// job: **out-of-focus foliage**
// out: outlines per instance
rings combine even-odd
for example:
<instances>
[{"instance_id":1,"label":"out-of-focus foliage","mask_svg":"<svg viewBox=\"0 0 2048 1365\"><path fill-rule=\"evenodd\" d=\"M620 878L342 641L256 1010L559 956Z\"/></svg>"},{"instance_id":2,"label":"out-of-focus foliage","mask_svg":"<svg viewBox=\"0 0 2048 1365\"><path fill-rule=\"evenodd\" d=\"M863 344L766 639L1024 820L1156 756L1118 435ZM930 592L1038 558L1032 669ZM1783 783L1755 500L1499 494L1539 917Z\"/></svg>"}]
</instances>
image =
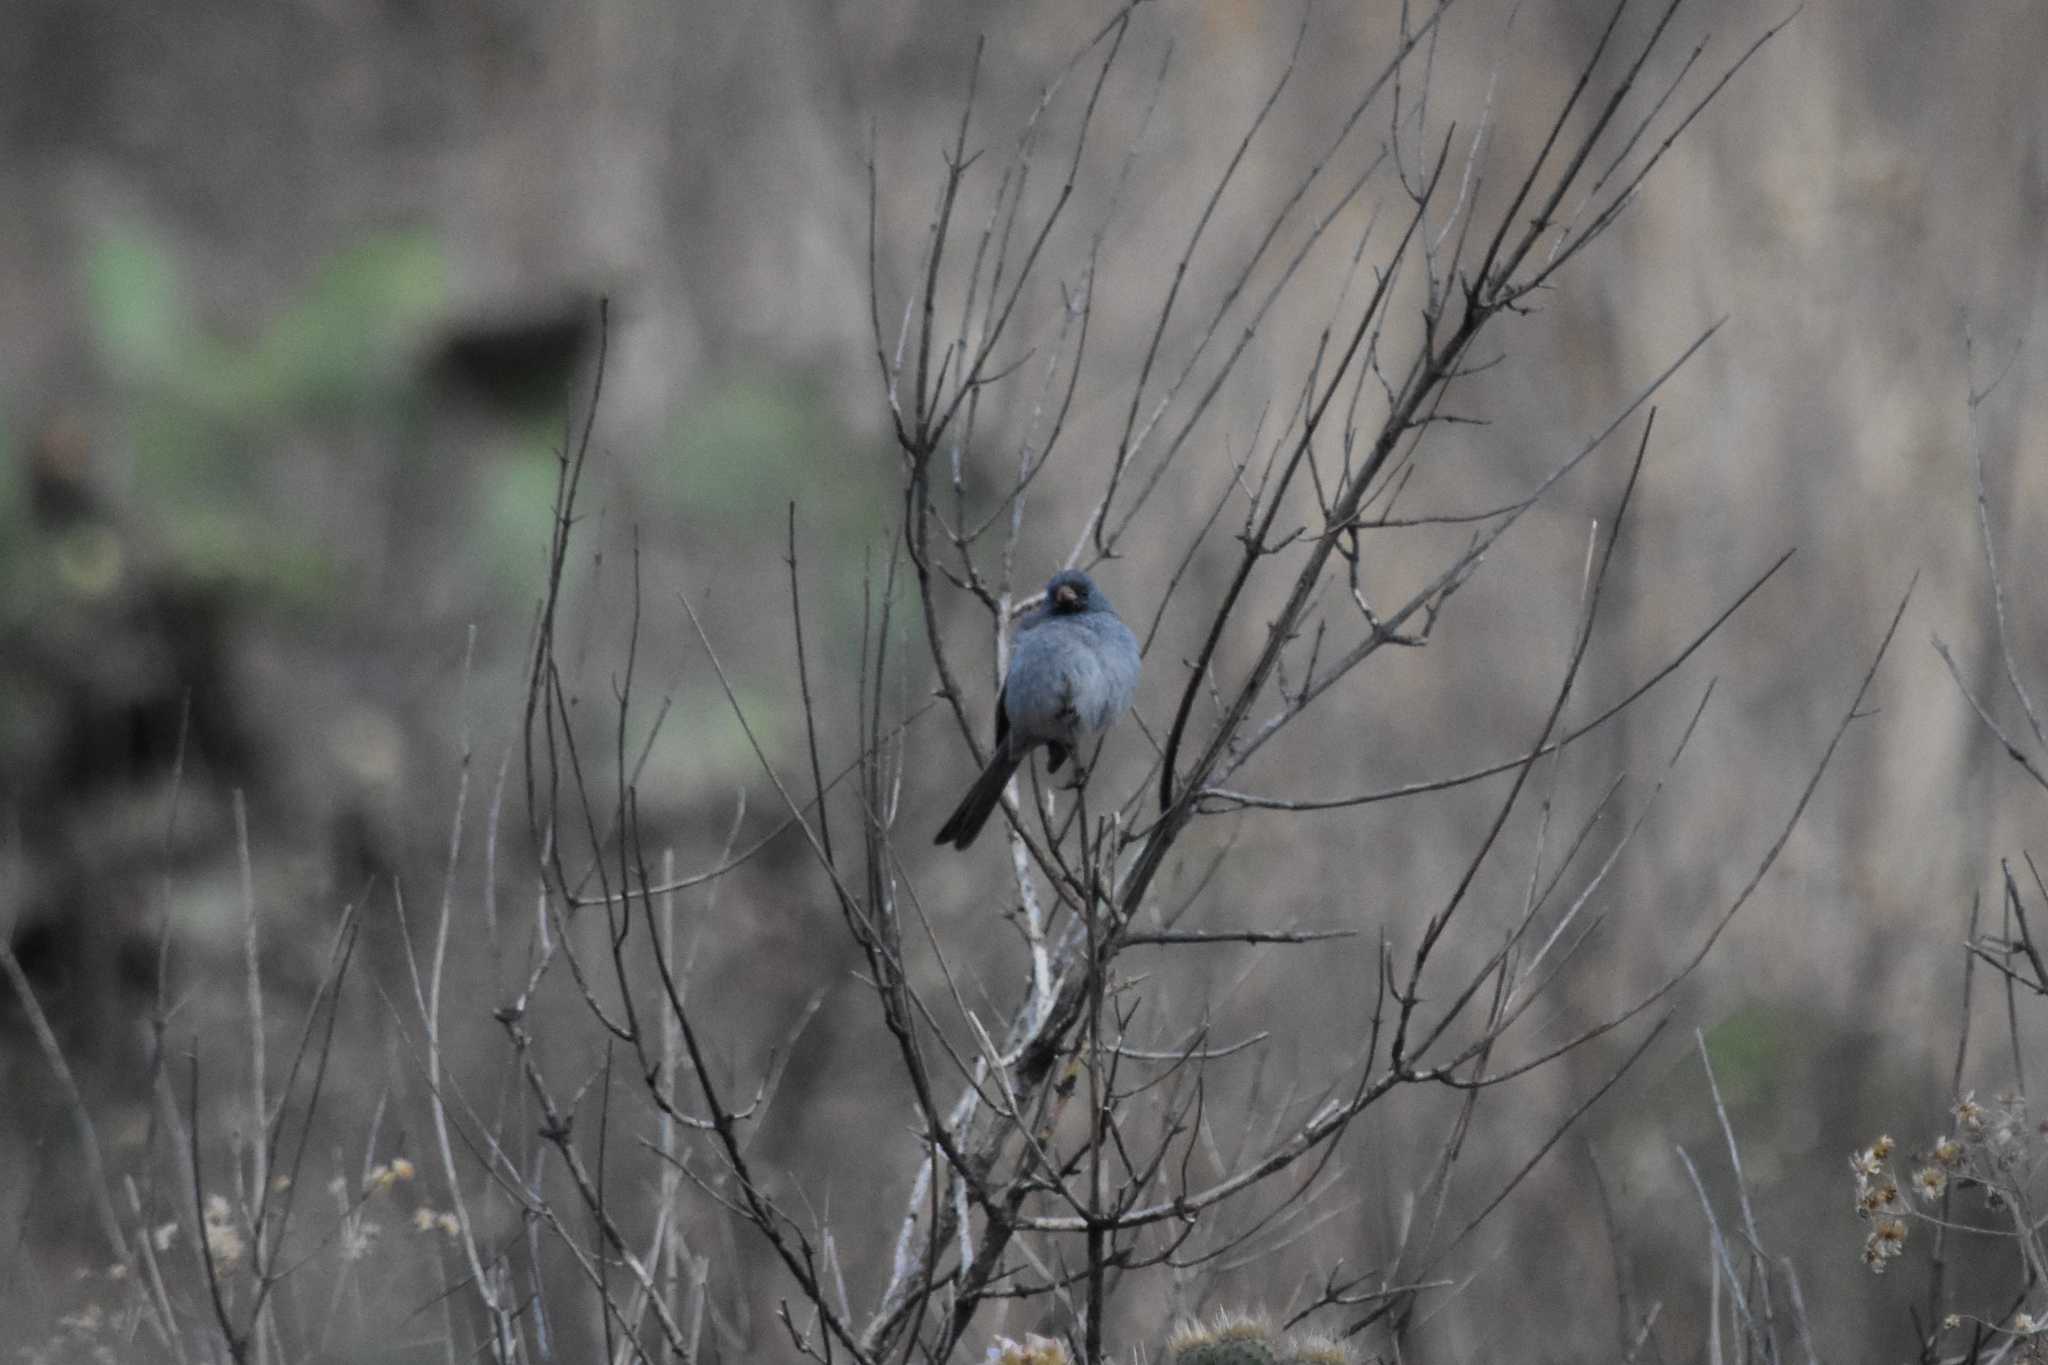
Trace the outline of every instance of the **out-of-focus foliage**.
<instances>
[{"instance_id":1,"label":"out-of-focus foliage","mask_svg":"<svg viewBox=\"0 0 2048 1365\"><path fill-rule=\"evenodd\" d=\"M278 444L321 424L382 423L401 431L418 404L418 360L429 326L445 313L445 263L437 243L421 232L374 238L340 251L256 335L239 342L213 335L190 299L170 243L139 228L116 226L90 247L84 263L85 302L95 344L119 396L121 429L134 454L134 495L182 572L283 595L289 603L315 607L333 591L332 566L275 514L277 497L262 473Z\"/></svg>"}]
</instances>

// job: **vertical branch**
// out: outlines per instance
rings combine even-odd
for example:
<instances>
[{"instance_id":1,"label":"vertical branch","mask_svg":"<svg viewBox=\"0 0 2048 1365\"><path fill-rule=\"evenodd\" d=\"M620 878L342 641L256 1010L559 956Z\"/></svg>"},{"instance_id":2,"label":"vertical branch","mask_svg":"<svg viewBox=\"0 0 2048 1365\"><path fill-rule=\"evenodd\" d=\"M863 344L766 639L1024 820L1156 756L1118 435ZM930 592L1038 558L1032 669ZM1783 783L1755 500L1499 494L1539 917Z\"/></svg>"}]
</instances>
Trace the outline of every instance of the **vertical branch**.
<instances>
[{"instance_id":1,"label":"vertical branch","mask_svg":"<svg viewBox=\"0 0 2048 1365\"><path fill-rule=\"evenodd\" d=\"M1104 1360L1102 1334L1107 1269L1103 1146L1110 1121L1109 1109L1112 1099L1105 1086L1105 1067L1101 1033L1104 1005L1107 935L1101 918L1104 907L1097 868L1097 850L1090 847L1085 781L1076 791L1078 861L1086 880L1082 890L1082 909L1085 920L1087 989L1089 995L1086 1041L1086 1069L1089 1089L1086 1216L1087 1296L1084 1360L1087 1365L1100 1365Z\"/></svg>"},{"instance_id":2,"label":"vertical branch","mask_svg":"<svg viewBox=\"0 0 2048 1365\"><path fill-rule=\"evenodd\" d=\"M1934 1245L1930 1259L1927 1300L1927 1329L1930 1341L1946 1314L1947 1239L1955 1181L1944 1182L1934 1232ZM1975 942L1981 907L1981 896L1973 897L1963 959L1964 967L1959 1013L1957 1046L1949 1090L1950 1102L1961 1095L1968 1050L1976 957L1967 945Z\"/></svg>"},{"instance_id":3,"label":"vertical branch","mask_svg":"<svg viewBox=\"0 0 2048 1365\"><path fill-rule=\"evenodd\" d=\"M823 775L819 757L817 713L811 694L808 664L804 641L796 540L796 503L792 500L787 507L787 553L785 559L789 574L790 610L795 646L801 700L805 718L806 732L820 840L827 862L833 861L832 841Z\"/></svg>"},{"instance_id":4,"label":"vertical branch","mask_svg":"<svg viewBox=\"0 0 2048 1365\"><path fill-rule=\"evenodd\" d=\"M188 1123L192 1139L188 1145L190 1185L196 1224L201 1230L195 1239L216 1322L235 1365L248 1365L247 1334L235 1326L222 1282L223 1268L216 1261L213 1238L209 1234L208 1200L205 1189L198 1139L200 1084L197 1051L189 1056Z\"/></svg>"},{"instance_id":5,"label":"vertical branch","mask_svg":"<svg viewBox=\"0 0 2048 1365\"><path fill-rule=\"evenodd\" d=\"M1967 441L1971 458L1977 518L1992 599L1994 623L2006 680L2021 704L2037 745L2048 750L2048 734L2018 667L2007 621L2004 583L2000 571L1990 520L1979 425L1979 410L2008 375L2019 354L2017 346L2005 369L1980 390L1971 385L1969 373L1973 342L1966 323L1965 348L1967 403Z\"/></svg>"},{"instance_id":6,"label":"vertical branch","mask_svg":"<svg viewBox=\"0 0 2048 1365\"><path fill-rule=\"evenodd\" d=\"M264 1215L270 1185L268 1135L270 1130L264 1013L256 903L244 792L237 788L232 799L244 916L243 946L250 1038L251 1136L249 1140L251 1192L246 1209L250 1218L250 1264L260 1284L268 1274L268 1227ZM269 1358L265 1329L267 1303L260 1295L249 1326L259 1362Z\"/></svg>"}]
</instances>

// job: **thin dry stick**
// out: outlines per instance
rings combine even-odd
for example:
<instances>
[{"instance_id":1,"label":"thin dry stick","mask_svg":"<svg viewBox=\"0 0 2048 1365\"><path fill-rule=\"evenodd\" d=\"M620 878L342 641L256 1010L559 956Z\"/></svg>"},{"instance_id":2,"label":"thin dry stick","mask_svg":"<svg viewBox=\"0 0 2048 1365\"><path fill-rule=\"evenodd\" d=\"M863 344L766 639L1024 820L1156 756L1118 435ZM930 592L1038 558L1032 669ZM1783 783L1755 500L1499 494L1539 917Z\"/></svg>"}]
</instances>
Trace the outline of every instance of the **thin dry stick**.
<instances>
[{"instance_id":1,"label":"thin dry stick","mask_svg":"<svg viewBox=\"0 0 2048 1365\"><path fill-rule=\"evenodd\" d=\"M438 1152L471 1285L486 1313L490 1335L487 1346L493 1360L508 1365L517 1357L519 1334L513 1309L499 1295L495 1281L487 1271L453 1151L442 1077L444 1061L441 1039L441 1009L446 965L471 766L467 710L465 705L457 793L450 824L442 899L437 925L434 951L426 982L422 983L408 936L404 941L424 1033L428 1096ZM476 632L471 626L465 652L465 692Z\"/></svg>"},{"instance_id":2,"label":"thin dry stick","mask_svg":"<svg viewBox=\"0 0 2048 1365\"><path fill-rule=\"evenodd\" d=\"M1748 1189L1742 1171L1738 1145L1711 1064L1702 1029L1695 1027L1696 1048L1708 1081L1710 1097L1727 1146L1748 1244L1763 1272L1758 1284L1758 1294L1763 1313L1761 1336L1768 1357L1775 1363L1778 1357L1773 1306L1769 1287L1768 1262L1763 1259L1763 1244L1756 1226Z\"/></svg>"},{"instance_id":3,"label":"thin dry stick","mask_svg":"<svg viewBox=\"0 0 2048 1365\"><path fill-rule=\"evenodd\" d=\"M1694 973L1742 908L1751 900L1780 856L1808 806L1851 724L1867 715L1861 708L1912 598L1916 577L1905 590L1858 688L1788 816L1754 872L1678 970L1630 1006L1523 1063L1490 1076L1473 1084L1497 1084L1552 1061L1644 1012L1671 994ZM1423 1078L1454 1086L1465 1083L1452 1076L1423 1072Z\"/></svg>"},{"instance_id":4,"label":"thin dry stick","mask_svg":"<svg viewBox=\"0 0 2048 1365\"><path fill-rule=\"evenodd\" d=\"M157 1092L164 1066L165 1040L170 1015L169 984L173 894L172 874L174 845L183 786L190 724L190 693L181 698L179 732L173 760L160 855L163 871L160 879L157 943L150 1017L149 1092ZM152 1161L144 1174L144 1206L153 1212L158 1209L157 1188L158 1166ZM144 1150L154 1155L158 1130L158 1107L152 1105ZM173 1208L182 1209L182 1201L172 1200Z\"/></svg>"},{"instance_id":5,"label":"thin dry stick","mask_svg":"<svg viewBox=\"0 0 2048 1365\"><path fill-rule=\"evenodd\" d=\"M152 1304L149 1320L161 1344L170 1350L178 1365L184 1365L187 1360L183 1334L178 1328L176 1315L170 1300L156 1251L155 1242L141 1193L132 1177L123 1177L130 1210L136 1222L137 1234L135 1246L143 1268Z\"/></svg>"},{"instance_id":6,"label":"thin dry stick","mask_svg":"<svg viewBox=\"0 0 2048 1365\"><path fill-rule=\"evenodd\" d=\"M0 971L4 971L72 1116L86 1163L88 1189L110 1250L117 1262L133 1268L130 1250L114 1207L108 1177L94 1122L57 1038L14 951L8 934L0 931Z\"/></svg>"},{"instance_id":7,"label":"thin dry stick","mask_svg":"<svg viewBox=\"0 0 2048 1365\"><path fill-rule=\"evenodd\" d=\"M1965 682L1946 642L1938 634L1930 636L1932 646L1944 663L1957 686L1985 726L1994 736L2005 751L2037 785L2048 792L2048 774L1994 719L1986 706Z\"/></svg>"},{"instance_id":8,"label":"thin dry stick","mask_svg":"<svg viewBox=\"0 0 2048 1365\"><path fill-rule=\"evenodd\" d=\"M1118 1089L1115 1066L1127 1053L1120 1040L1130 1018L1121 988L1114 999L1106 971L1115 953L1132 942L1129 927L1145 903L1155 878L1217 773L1240 752L1252 710L1277 678L1283 710L1344 671L1318 673L1314 651L1321 638L1315 615L1329 555L1355 542L1361 516L1389 471L1410 459L1430 425L1450 418L1440 410L1448 384L1473 372L1471 340L1498 313L1508 310L1530 282L1512 276L1547 224L1649 53L1638 56L1583 143L1560 137L1578 95L1561 112L1551 136L1565 165L1544 195L1537 182L1551 149L1531 168L1515 202L1538 204L1537 222L1525 230L1511 211L1503 220L1462 301L1448 290L1434 294L1424 321L1427 338L1405 376L1388 379L1389 419L1354 461L1346 449L1345 478L1325 491L1312 449L1330 404L1369 373L1380 375L1378 348L1396 266L1409 254L1408 237L1380 279L1348 341L1329 338L1306 387L1299 439L1277 443L1263 481L1250 496L1246 560L1215 621L1240 623L1252 597L1241 593L1253 572L1278 553L1302 545L1309 561L1271 628L1264 653L1228 695L1215 679L1218 634L1213 634L1193 668L1158 765L1163 809L1159 823L1136 838L1141 847L1120 879L1112 876L1116 841L1069 814L1069 828L1078 829L1079 858L1067 862L1068 840L1052 828L1046 847L1029 846L1045 877L1050 905L1033 917L1034 978L1021 1021L1014 1020L1002 1048L993 1043L993 1030L977 1029L979 1057L961 1056L912 984L896 919L904 875L891 854L889 833L902 754L892 756L878 737L887 637L875 651L872 689L863 677L863 705L872 702L874 714L864 718L861 798L868 864L858 873L838 860L825 815L815 727L811 732L811 801L798 802L741 710L715 653L710 657L765 772L824 872L850 929L866 954L886 1022L917 1092L930 1201L922 1268L901 1255L886 1307L856 1338L844 1289L838 1289L840 1250L828 1229L817 1244L759 1188L745 1161L752 1134L740 1135L734 1123L740 1117L723 1104L703 1063L705 1040L684 1009L673 973L662 967L663 988L669 992L669 1015L702 1088L709 1122L733 1181L725 1201L760 1230L809 1301L818 1322L801 1332L786 1309L783 1318L800 1350L822 1355L843 1344L858 1358L912 1358L921 1347L942 1357L953 1349L979 1304L994 1294L1062 1294L1067 1286L1088 1279L1090 1350L1098 1347L1108 1272L1132 1248L1139 1260L1157 1241L1177 1241L1211 1203L1275 1173L1316 1148L1320 1171L1336 1138L1360 1111L1395 1085L1435 1079L1479 1085L1503 1079L1472 1065L1473 1076L1411 1071L1412 1058L1374 1076L1379 1017L1355 1086L1348 1080L1331 1092L1299 1126L1276 1114L1272 1140L1253 1146L1245 1166L1222 1167L1223 1177L1191 1195L1184 1165L1178 1195L1155 1194L1150 1183L1165 1168L1171 1136L1152 1152L1133 1139L1130 1111L1121 1107L1136 1092ZM1005 245L998 245L981 336L952 338L936 331L937 294L960 180L974 158L967 152L968 115L973 110L972 88L952 147L939 209L922 263L925 285L906 310L906 337L920 308L912 361L891 361L881 351L878 305L874 308L878 352L903 446L908 482L903 541L917 574L940 691L969 726L935 621L932 575L954 576L951 564L941 568L931 556L933 524L954 535L932 503L930 463L949 429L956 446L972 431L980 388L1002 377L987 367L1058 209L1034 236L1005 290ZM545 718L548 772L572 779L594 837L571 717L553 660L552 607L529 697L529 794L538 786L533 747L543 740L531 722ZM611 1225L601 1162L594 1182L583 1168L562 1116L575 1106L557 1106L514 1024L517 1051L550 1133L610 1249L633 1259ZM619 887L606 887L607 905L618 904L613 964L622 988L628 985L618 945L631 921L630 897L637 885L644 903L650 879L630 865L637 844L629 792L618 793L618 866L596 874ZM1030 1140L1030 1129L1051 1132L1066 1104L1056 1080L1062 1065L1080 1055L1090 1061L1090 1135L1086 1144L1043 1144ZM930 1092L925 1051L937 1045L963 1073L987 1084L970 1088L948 1122ZM1411 234L1416 223L1441 242L1456 221L1461 246L1465 194L1444 224L1428 210L1446 159L1440 154L1421 189ZM636 1020L640 1004L623 1001L623 1023L604 1010L569 952L578 987L599 1022L621 1040L643 1043ZM1316 487L1325 522L1313 531L1293 532L1279 518L1306 491L1291 484L1305 468ZM1022 1233L1076 1232L1089 1240L1087 1265L1077 1272L1058 1248L1035 1247ZM1187 710L1213 689L1221 716L1214 735L1190 741L1186 732ZM1129 13L1121 11L1086 50L1109 49L1087 107L1092 116ZM1455 574L1409 609L1431 619L1464 577ZM1300 690L1287 675L1300 652L1292 642L1310 628L1317 628ZM604 1267L581 1257L594 1287L614 1318L618 1314L604 1286ZM970 268L968 318L979 287L990 231ZM799 689L808 715L815 717L802 641L799 642ZM936 1347L919 1339L929 1303L940 1317ZM1071 1219L1046 1214L1040 1193L1078 1207ZM1138 1232L1151 1221L1180 1221L1157 1237L1140 1240ZM1199 753L1184 773L1178 757L1184 740ZM672 1306L673 1269L669 1296L643 1281L648 1296ZM1404 1019L1414 1007L1415 976L1400 1004ZM978 593L986 589L969 562L964 579ZM1304 1199L1316 1188L1313 1172L1292 1198ZM935 936L932 942L949 986L954 984ZM1121 1166L1124 1188L1110 1188L1109 1172ZM1511 977L1505 960L1495 969L1504 991ZM654 944L663 961L672 961L672 942ZM559 500L559 530L565 539L567 504ZM1516 765L1526 771L1547 748L1524 757ZM985 1103L996 1117L969 1122ZM1432 923L1432 939L1443 932L1448 913ZM959 1258L949 1265L940 1259L956 1242ZM1072 190L1073 166L1061 192L1061 205ZM897 1283L915 1281L901 1298L894 1297ZM629 696L617 696L622 727ZM970 1235L970 1218L981 1219L980 1237ZM1028 870L1019 858L1020 880L1030 889ZM906 1248L914 1236L914 1220L906 1220ZM1007 579L994 590L1007 606ZM1129 417L1136 418L1143 402L1134 396ZM1477 568L1477 555L1467 558L1462 573ZM1021 172L1011 205L1022 200ZM1424 266L1438 283L1433 256ZM1018 1129L1027 1130L1024 1142L1011 1142ZM1529 970L1546 964L1541 950ZM992 221L1002 215L1001 189ZM1562 947L1558 961L1569 960L1570 946ZM966 1014L956 986L954 1006ZM1580 77L1586 89L1594 63ZM559 845L545 842L551 860Z\"/></svg>"},{"instance_id":9,"label":"thin dry stick","mask_svg":"<svg viewBox=\"0 0 2048 1365\"><path fill-rule=\"evenodd\" d=\"M1716 1284L1725 1281L1732 1303L1732 1312L1744 1328L1744 1343L1746 1347L1754 1325L1732 1257L1718 1220L1693 1161L1681 1145L1674 1149L1684 1167L1708 1222L1711 1254L1710 1262L1713 1267Z\"/></svg>"},{"instance_id":10,"label":"thin dry stick","mask_svg":"<svg viewBox=\"0 0 2048 1365\"><path fill-rule=\"evenodd\" d=\"M243 940L250 1039L250 1087L252 1136L249 1141L253 1199L249 1202L250 1238L250 1264L261 1282L269 1270L268 1228L262 1214L270 1186L267 1135L271 1129L267 1094L266 1033L261 979L257 908L244 792L239 788L234 792L233 805L244 916ZM275 1330L274 1309L267 1298L259 1297L257 1313L250 1325L259 1364L269 1359L269 1341Z\"/></svg>"},{"instance_id":11,"label":"thin dry stick","mask_svg":"<svg viewBox=\"0 0 2048 1365\"><path fill-rule=\"evenodd\" d=\"M2021 704L2038 747L2048 750L2048 736L2016 662L2005 606L2005 589L1997 559L1985 485L1983 453L1978 431L1978 411L2011 371L2020 349L2016 346L2004 370L1982 389L1968 388L1967 441L1971 458L1976 507L1984 557L1991 591L1995 627L2006 679ZM1965 334L1966 388L1972 341L1966 325Z\"/></svg>"},{"instance_id":12,"label":"thin dry stick","mask_svg":"<svg viewBox=\"0 0 2048 1365\"><path fill-rule=\"evenodd\" d=\"M226 1268L218 1264L214 1252L213 1239L202 1232L195 1241L218 1327L236 1365L246 1365L248 1358L247 1333L236 1328L223 1283ZM204 1230L207 1220L208 1200L205 1190L201 1157L197 1140L200 1090L199 1060L195 1052L189 1056L189 1130L191 1139L186 1146L190 1161L190 1188L197 1221Z\"/></svg>"},{"instance_id":13,"label":"thin dry stick","mask_svg":"<svg viewBox=\"0 0 2048 1365\"><path fill-rule=\"evenodd\" d=\"M1950 1224L1955 1181L1944 1182L1935 1224L1934 1243L1930 1261L1926 1320L1929 1342L1946 1315L1947 1235ZM1948 1091L1952 1100L1961 1095L1970 1034L1972 994L1976 956L1966 951L1963 956L1963 979L1959 1011L1957 1048ZM1965 945L1975 940L1981 907L1981 892L1973 897Z\"/></svg>"},{"instance_id":14,"label":"thin dry stick","mask_svg":"<svg viewBox=\"0 0 2048 1365\"><path fill-rule=\"evenodd\" d=\"M259 1134L267 1130L269 1116L263 999L261 982L257 908L247 822L246 802L242 791L238 788L232 797L244 917L243 939L251 1057L251 1113L252 1131ZM268 1184L263 1144L252 1143L253 1185L260 1191ZM259 1227L256 1232L260 1243L262 1231Z\"/></svg>"}]
</instances>

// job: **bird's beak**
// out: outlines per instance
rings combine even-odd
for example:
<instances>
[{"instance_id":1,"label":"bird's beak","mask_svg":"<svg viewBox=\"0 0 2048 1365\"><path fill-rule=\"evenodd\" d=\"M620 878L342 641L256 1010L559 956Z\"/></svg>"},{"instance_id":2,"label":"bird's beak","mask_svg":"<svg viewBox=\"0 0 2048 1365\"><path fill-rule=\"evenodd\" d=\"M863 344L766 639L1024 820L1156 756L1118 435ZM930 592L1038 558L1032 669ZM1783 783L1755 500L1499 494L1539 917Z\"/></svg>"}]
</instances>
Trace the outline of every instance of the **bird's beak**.
<instances>
[{"instance_id":1,"label":"bird's beak","mask_svg":"<svg viewBox=\"0 0 2048 1365\"><path fill-rule=\"evenodd\" d=\"M1062 585L1054 591L1054 603L1061 609L1071 609L1078 605L1078 595L1076 589L1069 585Z\"/></svg>"}]
</instances>

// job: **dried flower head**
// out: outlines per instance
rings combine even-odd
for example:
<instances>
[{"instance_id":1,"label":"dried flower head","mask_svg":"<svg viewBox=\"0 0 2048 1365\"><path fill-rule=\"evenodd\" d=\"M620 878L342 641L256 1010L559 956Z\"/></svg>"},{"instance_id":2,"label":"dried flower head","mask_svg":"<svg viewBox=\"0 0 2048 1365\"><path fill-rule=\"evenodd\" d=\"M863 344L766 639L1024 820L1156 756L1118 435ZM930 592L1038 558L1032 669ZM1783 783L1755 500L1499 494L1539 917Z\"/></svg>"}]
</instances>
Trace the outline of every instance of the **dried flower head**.
<instances>
[{"instance_id":1,"label":"dried flower head","mask_svg":"<svg viewBox=\"0 0 2048 1365\"><path fill-rule=\"evenodd\" d=\"M239 1263L244 1250L244 1241L240 1231L234 1224L232 1210L226 1199L218 1194L208 1199L203 1218L205 1243L213 1262L222 1271L230 1269Z\"/></svg>"},{"instance_id":2,"label":"dried flower head","mask_svg":"<svg viewBox=\"0 0 2048 1365\"><path fill-rule=\"evenodd\" d=\"M1866 1240L1863 1252L1864 1263L1875 1273L1882 1273L1889 1262L1903 1252L1907 1229L1905 1221L1898 1218L1887 1218L1878 1222Z\"/></svg>"},{"instance_id":3,"label":"dried flower head","mask_svg":"<svg viewBox=\"0 0 2048 1365\"><path fill-rule=\"evenodd\" d=\"M98 1332L104 1324L104 1311L98 1303L87 1303L81 1310L60 1317L58 1325L75 1334L90 1336Z\"/></svg>"},{"instance_id":4,"label":"dried flower head","mask_svg":"<svg viewBox=\"0 0 2048 1365\"><path fill-rule=\"evenodd\" d=\"M353 1262L363 1259L369 1252L381 1231L378 1224L366 1218L352 1218L343 1223L340 1242L340 1252L343 1260Z\"/></svg>"}]
</instances>

